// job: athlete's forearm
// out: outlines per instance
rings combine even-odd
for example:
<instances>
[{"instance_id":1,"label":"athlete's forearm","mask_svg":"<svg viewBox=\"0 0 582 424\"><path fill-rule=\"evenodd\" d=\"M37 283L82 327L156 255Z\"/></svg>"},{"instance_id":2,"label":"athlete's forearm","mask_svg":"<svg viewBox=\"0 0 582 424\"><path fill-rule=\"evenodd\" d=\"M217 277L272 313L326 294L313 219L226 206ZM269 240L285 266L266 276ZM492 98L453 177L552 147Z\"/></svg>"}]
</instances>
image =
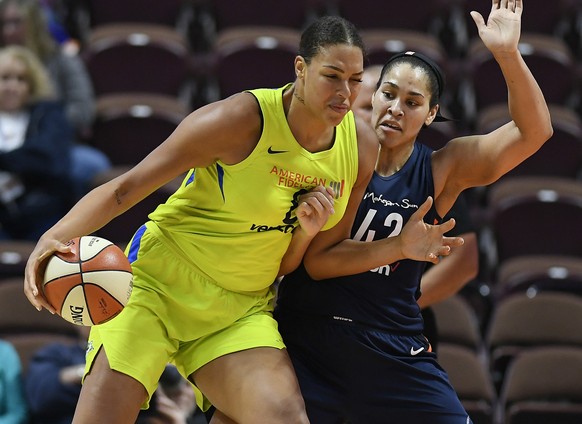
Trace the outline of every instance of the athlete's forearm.
<instances>
[{"instance_id":1,"label":"athlete's forearm","mask_svg":"<svg viewBox=\"0 0 582 424\"><path fill-rule=\"evenodd\" d=\"M345 275L352 275L388 265L404 259L410 259L420 261L438 262L438 257L449 254L452 248L462 245L463 241L461 237L447 237L443 236L454 227L454 220L449 220L439 225L431 225L424 223L423 218L433 205L432 199L430 196L409 219L398 235L373 241L358 241L351 239L344 239L329 246L315 246L307 251L304 260L307 271L313 279L317 280Z\"/></svg>"},{"instance_id":2,"label":"athlete's forearm","mask_svg":"<svg viewBox=\"0 0 582 424\"><path fill-rule=\"evenodd\" d=\"M476 276L478 272L478 251L476 233L465 233L461 235L465 241L464 245L453 250L449 257L444 258L440 263L428 269L423 275L421 281L421 296L418 300L419 307L424 308L443 300L458 292L462 287Z\"/></svg>"},{"instance_id":3,"label":"athlete's forearm","mask_svg":"<svg viewBox=\"0 0 582 424\"><path fill-rule=\"evenodd\" d=\"M514 53L496 53L495 58L499 65L505 79L508 90L508 105L512 119L522 135L523 139L531 145L532 151L536 151L552 135L552 127L550 114L542 91L520 53L517 49Z\"/></svg>"},{"instance_id":4,"label":"athlete's forearm","mask_svg":"<svg viewBox=\"0 0 582 424\"><path fill-rule=\"evenodd\" d=\"M405 259L401 245L401 237L391 237L385 239L368 242L357 241L350 239L344 240L326 251L319 254L306 256L305 261L305 265L308 272L313 279L317 280L361 273Z\"/></svg>"},{"instance_id":5,"label":"athlete's forearm","mask_svg":"<svg viewBox=\"0 0 582 424\"><path fill-rule=\"evenodd\" d=\"M314 236L308 235L299 225L294 231L290 244L281 262L279 270L278 277L285 275L295 270L299 266L310 243Z\"/></svg>"},{"instance_id":6,"label":"athlete's forearm","mask_svg":"<svg viewBox=\"0 0 582 424\"><path fill-rule=\"evenodd\" d=\"M65 242L77 236L90 234L102 227L114 218L132 206L133 202L128 202L123 193L116 189L114 184L107 183L94 189L81 199L61 220L45 233L44 238L51 238Z\"/></svg>"}]
</instances>

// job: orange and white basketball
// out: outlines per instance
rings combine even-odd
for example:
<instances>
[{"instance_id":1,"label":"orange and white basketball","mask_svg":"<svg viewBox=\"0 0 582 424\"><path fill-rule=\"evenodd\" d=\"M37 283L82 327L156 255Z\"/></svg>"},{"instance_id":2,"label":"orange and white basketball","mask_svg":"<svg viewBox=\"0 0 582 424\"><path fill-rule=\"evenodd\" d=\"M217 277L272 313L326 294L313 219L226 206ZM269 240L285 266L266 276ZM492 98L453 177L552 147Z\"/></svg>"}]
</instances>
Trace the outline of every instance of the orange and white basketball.
<instances>
[{"instance_id":1,"label":"orange and white basketball","mask_svg":"<svg viewBox=\"0 0 582 424\"><path fill-rule=\"evenodd\" d=\"M103 238L92 236L84 236L73 239L68 243L72 248L71 252L64 254L56 251L47 263L43 284L44 293L48 301L62 318L76 325L90 326L99 324L107 321L119 314L126 304L131 294L133 277L131 265L123 251L116 245L110 241Z\"/></svg>"}]
</instances>

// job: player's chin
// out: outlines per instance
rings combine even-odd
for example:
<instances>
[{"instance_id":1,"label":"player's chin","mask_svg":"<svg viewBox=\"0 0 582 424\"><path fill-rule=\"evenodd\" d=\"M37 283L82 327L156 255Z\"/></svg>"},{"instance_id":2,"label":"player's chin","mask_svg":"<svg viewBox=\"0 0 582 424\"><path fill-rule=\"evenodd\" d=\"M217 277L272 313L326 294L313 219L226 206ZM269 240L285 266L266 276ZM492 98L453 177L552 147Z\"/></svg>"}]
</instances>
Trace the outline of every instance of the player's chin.
<instances>
[{"instance_id":1,"label":"player's chin","mask_svg":"<svg viewBox=\"0 0 582 424\"><path fill-rule=\"evenodd\" d=\"M349 112L350 108L348 105L342 103L342 104L333 105L329 105L329 110L334 114L341 117L342 118Z\"/></svg>"}]
</instances>

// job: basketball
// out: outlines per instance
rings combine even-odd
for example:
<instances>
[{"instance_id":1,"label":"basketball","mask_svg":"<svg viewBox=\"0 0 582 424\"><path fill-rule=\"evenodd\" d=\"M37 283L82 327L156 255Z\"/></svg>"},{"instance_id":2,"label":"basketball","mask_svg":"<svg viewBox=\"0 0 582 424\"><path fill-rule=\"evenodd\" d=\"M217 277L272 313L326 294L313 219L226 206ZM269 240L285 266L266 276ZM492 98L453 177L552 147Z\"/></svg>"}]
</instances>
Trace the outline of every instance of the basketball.
<instances>
[{"instance_id":1,"label":"basketball","mask_svg":"<svg viewBox=\"0 0 582 424\"><path fill-rule=\"evenodd\" d=\"M44 276L43 285L44 293L48 301L62 318L74 324L84 326L90 326L104 323L119 314L129 299L133 287L132 282L133 275L130 263L122 250L110 241L103 238L92 236L84 236L73 239L67 243L71 248L71 252L67 253L55 252L48 261Z\"/></svg>"}]
</instances>

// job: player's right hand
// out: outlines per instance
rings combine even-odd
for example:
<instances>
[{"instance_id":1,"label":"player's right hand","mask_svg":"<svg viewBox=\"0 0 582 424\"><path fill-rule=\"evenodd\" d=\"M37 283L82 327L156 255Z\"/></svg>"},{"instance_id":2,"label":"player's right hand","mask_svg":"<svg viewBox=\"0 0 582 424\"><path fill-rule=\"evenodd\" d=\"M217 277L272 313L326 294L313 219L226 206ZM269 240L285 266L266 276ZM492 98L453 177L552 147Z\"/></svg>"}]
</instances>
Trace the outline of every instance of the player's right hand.
<instances>
[{"instance_id":1,"label":"player's right hand","mask_svg":"<svg viewBox=\"0 0 582 424\"><path fill-rule=\"evenodd\" d=\"M298 200L299 205L296 211L296 215L301 229L309 236L315 236L327 222L330 216L335 212L334 207L334 193L331 188L320 185L301 195Z\"/></svg>"},{"instance_id":2,"label":"player's right hand","mask_svg":"<svg viewBox=\"0 0 582 424\"><path fill-rule=\"evenodd\" d=\"M485 45L492 53L497 54L508 52L515 52L518 48L521 29L521 18L523 10L523 0L492 0L492 7L486 22L482 15L476 11L471 11L470 15L473 19L477 27L479 36Z\"/></svg>"},{"instance_id":3,"label":"player's right hand","mask_svg":"<svg viewBox=\"0 0 582 424\"><path fill-rule=\"evenodd\" d=\"M451 219L439 225L433 225L425 223L423 219L426 214L430 209L433 203L433 199L429 196L427 199L411 217L405 225L401 233L401 250L404 257L410 259L420 261L427 261L433 263L438 263L440 256L445 256L449 255L453 247L460 246L464 243L464 239L460 237L448 237L443 235L454 227L455 220Z\"/></svg>"},{"instance_id":4,"label":"player's right hand","mask_svg":"<svg viewBox=\"0 0 582 424\"><path fill-rule=\"evenodd\" d=\"M50 304L44 295L42 287L44 274L48 260L55 251L66 253L71 252L71 247L55 239L46 238L42 236L29 257L25 268L24 283L24 293L32 305L40 312L43 307L53 314L55 314L55 310Z\"/></svg>"}]
</instances>

